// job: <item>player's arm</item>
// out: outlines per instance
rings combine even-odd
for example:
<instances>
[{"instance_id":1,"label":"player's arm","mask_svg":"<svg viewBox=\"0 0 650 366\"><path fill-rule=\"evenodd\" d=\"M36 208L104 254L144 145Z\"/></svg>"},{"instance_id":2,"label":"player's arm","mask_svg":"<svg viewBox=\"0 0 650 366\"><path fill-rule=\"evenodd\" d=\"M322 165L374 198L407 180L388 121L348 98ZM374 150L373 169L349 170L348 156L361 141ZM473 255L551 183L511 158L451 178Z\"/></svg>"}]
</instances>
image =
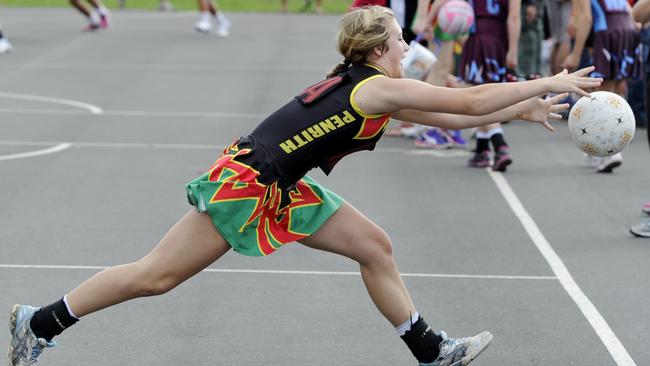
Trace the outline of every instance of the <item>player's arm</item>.
<instances>
[{"instance_id":1,"label":"player's arm","mask_svg":"<svg viewBox=\"0 0 650 366\"><path fill-rule=\"evenodd\" d=\"M411 110L402 110L393 114L396 119L407 122L411 122L429 126L446 128L455 130L482 126L506 120L523 120L541 124L551 132L555 129L548 123L548 119L562 119L558 112L569 108L569 104L558 104L561 99L567 96L567 94L560 94L548 99L542 99L534 97L493 113L482 116L472 116Z\"/></svg>"},{"instance_id":2,"label":"player's arm","mask_svg":"<svg viewBox=\"0 0 650 366\"><path fill-rule=\"evenodd\" d=\"M354 97L357 104L364 112L371 114L393 113L405 109L434 112L470 115L487 115L527 99L550 92L573 92L583 95L589 95L582 89L597 87L602 83L602 78L593 78L584 76L593 71L593 67L589 67L570 74L565 71L552 77L513 83L494 83L464 88L451 88L439 87L415 80L409 79L398 79L383 77L370 80L359 89Z\"/></svg>"},{"instance_id":3,"label":"player's arm","mask_svg":"<svg viewBox=\"0 0 650 366\"><path fill-rule=\"evenodd\" d=\"M632 13L634 18L637 22L646 23L650 21L650 0L640 0L634 5Z\"/></svg>"},{"instance_id":4,"label":"player's arm","mask_svg":"<svg viewBox=\"0 0 650 366\"><path fill-rule=\"evenodd\" d=\"M571 33L574 33L574 44L572 50L562 63L562 67L572 70L578 67L580 59L582 55L586 41L590 33L593 22L590 0L572 0L573 11L571 25L573 29Z\"/></svg>"},{"instance_id":5,"label":"player's arm","mask_svg":"<svg viewBox=\"0 0 650 366\"><path fill-rule=\"evenodd\" d=\"M508 7L507 27L508 37L508 49L506 57L506 66L510 69L515 70L518 63L518 49L521 27L521 18L520 14L521 8L521 0L510 0Z\"/></svg>"},{"instance_id":6,"label":"player's arm","mask_svg":"<svg viewBox=\"0 0 650 366\"><path fill-rule=\"evenodd\" d=\"M417 7L416 18L412 25L411 30L417 35L427 33L426 36L429 36L428 32L431 30L432 23L434 15L429 7L429 0L418 0Z\"/></svg>"}]
</instances>

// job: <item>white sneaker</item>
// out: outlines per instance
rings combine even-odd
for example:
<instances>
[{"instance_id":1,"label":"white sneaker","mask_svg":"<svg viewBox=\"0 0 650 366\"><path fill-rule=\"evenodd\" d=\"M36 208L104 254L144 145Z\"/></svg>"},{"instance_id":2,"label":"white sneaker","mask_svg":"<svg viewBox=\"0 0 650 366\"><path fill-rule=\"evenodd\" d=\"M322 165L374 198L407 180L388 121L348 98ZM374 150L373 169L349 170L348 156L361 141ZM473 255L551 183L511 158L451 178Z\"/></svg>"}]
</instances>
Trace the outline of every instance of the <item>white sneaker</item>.
<instances>
[{"instance_id":1,"label":"white sneaker","mask_svg":"<svg viewBox=\"0 0 650 366\"><path fill-rule=\"evenodd\" d=\"M195 30L202 33L207 34L211 33L212 29L212 26L209 20L199 20L195 25Z\"/></svg>"},{"instance_id":2,"label":"white sneaker","mask_svg":"<svg viewBox=\"0 0 650 366\"><path fill-rule=\"evenodd\" d=\"M38 358L46 347L54 347L57 343L53 341L49 342L42 338L38 338L33 332L30 325L31 320L33 316L40 308L26 305L14 305L11 311L9 324L11 336L11 339L7 355L8 359L8 366L32 366L36 364Z\"/></svg>"},{"instance_id":3,"label":"white sneaker","mask_svg":"<svg viewBox=\"0 0 650 366\"><path fill-rule=\"evenodd\" d=\"M6 38L2 37L1 39L0 37L0 54L6 53L12 50L12 46Z\"/></svg>"},{"instance_id":4,"label":"white sneaker","mask_svg":"<svg viewBox=\"0 0 650 366\"><path fill-rule=\"evenodd\" d=\"M231 22L226 18L224 17L221 21L217 20L216 19L217 27L217 34L222 37L227 37L230 33Z\"/></svg>"},{"instance_id":5,"label":"white sneaker","mask_svg":"<svg viewBox=\"0 0 650 366\"><path fill-rule=\"evenodd\" d=\"M650 220L641 223L637 225L633 226L629 229L630 233L638 237L650 238Z\"/></svg>"},{"instance_id":6,"label":"white sneaker","mask_svg":"<svg viewBox=\"0 0 650 366\"><path fill-rule=\"evenodd\" d=\"M611 156L602 158L602 159L599 163L596 168L598 173L611 173L613 169L621 165L623 162L622 154L618 153Z\"/></svg>"},{"instance_id":7,"label":"white sneaker","mask_svg":"<svg viewBox=\"0 0 650 366\"><path fill-rule=\"evenodd\" d=\"M439 355L434 362L426 364L421 362L418 366L465 366L475 359L478 355L488 347L493 338L492 334L485 331L472 337L462 338L450 338L443 330L439 333L443 340L439 346Z\"/></svg>"}]
</instances>

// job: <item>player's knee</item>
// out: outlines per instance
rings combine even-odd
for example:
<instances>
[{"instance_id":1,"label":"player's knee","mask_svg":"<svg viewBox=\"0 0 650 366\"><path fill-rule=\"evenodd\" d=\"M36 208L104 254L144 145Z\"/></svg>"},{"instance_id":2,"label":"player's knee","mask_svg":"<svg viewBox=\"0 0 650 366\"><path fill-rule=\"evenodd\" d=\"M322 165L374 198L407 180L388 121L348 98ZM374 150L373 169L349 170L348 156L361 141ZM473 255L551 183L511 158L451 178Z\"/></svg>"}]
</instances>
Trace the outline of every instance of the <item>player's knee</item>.
<instances>
[{"instance_id":1,"label":"player's knee","mask_svg":"<svg viewBox=\"0 0 650 366\"><path fill-rule=\"evenodd\" d=\"M378 228L365 238L367 239L370 248L368 256L365 259L365 264L369 265L382 266L391 264L394 262L393 255L393 248L392 243L387 233L382 228Z\"/></svg>"},{"instance_id":2,"label":"player's knee","mask_svg":"<svg viewBox=\"0 0 650 366\"><path fill-rule=\"evenodd\" d=\"M164 294L170 291L176 287L181 281L177 277L172 274L165 274L167 275L162 275L152 279L152 280L143 286L144 294L143 296L155 296Z\"/></svg>"},{"instance_id":3,"label":"player's knee","mask_svg":"<svg viewBox=\"0 0 650 366\"><path fill-rule=\"evenodd\" d=\"M177 286L182 281L175 274L156 268L149 268L148 264L138 262L139 267L129 285L130 291L134 293L135 296L140 297L155 296L165 294Z\"/></svg>"}]
</instances>

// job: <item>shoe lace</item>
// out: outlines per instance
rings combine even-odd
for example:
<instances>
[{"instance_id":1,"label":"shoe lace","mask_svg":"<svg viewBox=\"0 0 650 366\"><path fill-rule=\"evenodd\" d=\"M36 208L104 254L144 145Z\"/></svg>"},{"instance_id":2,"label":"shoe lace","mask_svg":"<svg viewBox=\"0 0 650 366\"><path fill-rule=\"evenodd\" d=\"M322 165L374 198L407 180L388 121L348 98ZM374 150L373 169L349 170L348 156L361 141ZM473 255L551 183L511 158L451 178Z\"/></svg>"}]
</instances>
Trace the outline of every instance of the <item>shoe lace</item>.
<instances>
[{"instance_id":1,"label":"shoe lace","mask_svg":"<svg viewBox=\"0 0 650 366\"><path fill-rule=\"evenodd\" d=\"M50 347L54 347L57 343L53 341L47 341L43 338L38 338L37 337L36 342L32 347L31 354L31 360L34 365L38 360L37 359L42 353L44 349L45 348Z\"/></svg>"},{"instance_id":2,"label":"shoe lace","mask_svg":"<svg viewBox=\"0 0 650 366\"><path fill-rule=\"evenodd\" d=\"M439 347L440 351L437 361L442 366L451 364L459 360L465 356L468 346L472 339L470 338L451 338L447 337L446 333L441 332L441 336L443 337L443 341L441 342Z\"/></svg>"}]
</instances>

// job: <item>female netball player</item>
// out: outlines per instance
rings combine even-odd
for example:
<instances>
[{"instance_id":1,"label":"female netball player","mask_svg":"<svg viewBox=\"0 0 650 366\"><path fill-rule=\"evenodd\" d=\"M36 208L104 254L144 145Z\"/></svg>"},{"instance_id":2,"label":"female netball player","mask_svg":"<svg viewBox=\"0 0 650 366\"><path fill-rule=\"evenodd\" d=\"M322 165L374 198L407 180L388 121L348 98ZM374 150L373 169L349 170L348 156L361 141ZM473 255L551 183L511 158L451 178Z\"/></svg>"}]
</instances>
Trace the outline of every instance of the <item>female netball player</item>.
<instances>
[{"instance_id":1,"label":"female netball player","mask_svg":"<svg viewBox=\"0 0 650 366\"><path fill-rule=\"evenodd\" d=\"M482 125L506 119L523 119L550 127L546 120L568 106L553 104L560 98L545 100L534 98L548 92L575 92L586 95L583 89L600 85L601 79L584 77L592 68L521 83L485 85L462 89L448 89L413 80L400 79L403 73L400 62L408 48L391 10L375 6L351 11L342 17L337 45L344 59L323 81L310 87L268 117L248 135L235 140L209 170L186 185L189 202L195 206L177 222L149 254L135 262L106 269L84 282L57 301L42 308L15 304L10 315L11 342L9 352L9 365L33 365L44 349L55 345L53 338L88 314L134 298L166 293L217 260L231 249L249 256L269 255L283 244L296 241L308 247L339 254L358 262L363 280L372 301L396 330L421 365L466 365L491 343L492 335L486 331L469 338L450 338L442 331L434 332L419 314L401 278L392 254L391 241L383 230L348 203L306 175L310 169L318 167L329 173L343 156L359 150L373 149L392 115L401 120L456 129Z\"/></svg>"}]
</instances>

